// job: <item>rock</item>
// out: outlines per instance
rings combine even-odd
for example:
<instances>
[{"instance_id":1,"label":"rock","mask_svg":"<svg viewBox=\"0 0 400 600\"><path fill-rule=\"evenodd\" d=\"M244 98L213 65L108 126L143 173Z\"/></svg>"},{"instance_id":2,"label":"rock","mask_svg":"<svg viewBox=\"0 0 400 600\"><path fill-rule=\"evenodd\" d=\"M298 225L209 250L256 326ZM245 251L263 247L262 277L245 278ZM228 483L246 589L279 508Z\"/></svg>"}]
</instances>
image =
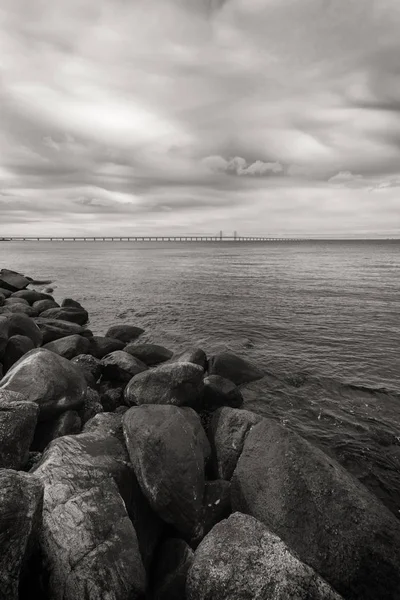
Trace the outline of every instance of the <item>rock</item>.
<instances>
[{"instance_id":1,"label":"rock","mask_svg":"<svg viewBox=\"0 0 400 600\"><path fill-rule=\"evenodd\" d=\"M7 289L0 287L0 292L4 298L7 298L11 296L13 292Z\"/></svg>"},{"instance_id":2,"label":"rock","mask_svg":"<svg viewBox=\"0 0 400 600\"><path fill-rule=\"evenodd\" d=\"M301 562L284 543L281 539L269 531L266 526L249 516L235 513L226 520L216 525L200 544L195 553L193 563L188 573L186 588L187 600L253 600L341 600L340 596L311 568Z\"/></svg>"},{"instance_id":3,"label":"rock","mask_svg":"<svg viewBox=\"0 0 400 600\"><path fill-rule=\"evenodd\" d=\"M39 420L48 420L68 410L79 409L83 404L86 392L86 382L79 368L65 359L50 351L40 348L31 351L19 360L6 374L0 382L0 390L9 390L18 392L25 396L26 400L37 403L40 409Z\"/></svg>"},{"instance_id":4,"label":"rock","mask_svg":"<svg viewBox=\"0 0 400 600\"><path fill-rule=\"evenodd\" d=\"M198 414L192 409L188 407L182 407L181 409L187 420L189 421L193 428L194 432L203 451L204 459L205 463L207 463L211 457L211 448L210 443L204 430L202 424L201 420Z\"/></svg>"},{"instance_id":5,"label":"rock","mask_svg":"<svg viewBox=\"0 0 400 600\"><path fill-rule=\"evenodd\" d=\"M0 287L10 291L15 292L21 290L25 288L29 285L30 281L24 276L16 272L6 269L0 269Z\"/></svg>"},{"instance_id":6,"label":"rock","mask_svg":"<svg viewBox=\"0 0 400 600\"><path fill-rule=\"evenodd\" d=\"M100 360L96 358L89 354L81 354L75 357L70 361L79 367L82 371L89 386L93 388L100 378L102 373Z\"/></svg>"},{"instance_id":7,"label":"rock","mask_svg":"<svg viewBox=\"0 0 400 600\"><path fill-rule=\"evenodd\" d=\"M106 333L106 337L117 339L125 343L123 344L128 344L139 337L144 331L144 330L139 327L134 326L126 324L123 324L110 327Z\"/></svg>"},{"instance_id":8,"label":"rock","mask_svg":"<svg viewBox=\"0 0 400 600\"><path fill-rule=\"evenodd\" d=\"M264 419L254 426L248 434L232 480L232 509L250 514L265 524L295 552L301 560L313 568L347 599L356 600L387 600L400 597L400 523L384 505L340 465L296 434L270 420Z\"/></svg>"},{"instance_id":9,"label":"rock","mask_svg":"<svg viewBox=\"0 0 400 600\"><path fill-rule=\"evenodd\" d=\"M125 347L125 351L135 357L148 366L152 366L157 365L168 360L173 356L173 352L161 346L153 344L129 344Z\"/></svg>"},{"instance_id":10,"label":"rock","mask_svg":"<svg viewBox=\"0 0 400 600\"><path fill-rule=\"evenodd\" d=\"M5 297L1 292L0 294L0 306L3 306L5 302Z\"/></svg>"},{"instance_id":11,"label":"rock","mask_svg":"<svg viewBox=\"0 0 400 600\"><path fill-rule=\"evenodd\" d=\"M205 370L207 369L207 357L205 352L200 348L195 348L186 351L182 354L175 360L178 362L187 362L199 365Z\"/></svg>"},{"instance_id":12,"label":"rock","mask_svg":"<svg viewBox=\"0 0 400 600\"><path fill-rule=\"evenodd\" d=\"M34 467L38 464L41 459L42 455L42 453L37 451L30 451L28 456L28 460L24 466L24 471L29 472Z\"/></svg>"},{"instance_id":13,"label":"rock","mask_svg":"<svg viewBox=\"0 0 400 600\"><path fill-rule=\"evenodd\" d=\"M9 338L5 349L3 361L4 367L4 372L7 372L19 359L30 351L35 348L33 341L29 337L22 335L14 335Z\"/></svg>"},{"instance_id":14,"label":"rock","mask_svg":"<svg viewBox=\"0 0 400 600\"><path fill-rule=\"evenodd\" d=\"M13 294L12 296L8 298L4 301L4 305L8 306L14 304L22 304L26 306L29 306L29 302L26 300L22 298L13 297L15 296Z\"/></svg>"},{"instance_id":15,"label":"rock","mask_svg":"<svg viewBox=\"0 0 400 600\"><path fill-rule=\"evenodd\" d=\"M105 356L110 353L118 350L122 350L125 346L125 344L119 340L111 338L99 336L93 336L90 341L91 341L90 352L93 356L101 360Z\"/></svg>"},{"instance_id":16,"label":"rock","mask_svg":"<svg viewBox=\"0 0 400 600\"><path fill-rule=\"evenodd\" d=\"M153 405L132 408L123 415L123 427L126 444L135 473L142 491L152 508L165 522L175 526L178 531L187 536L198 536L201 531L202 502L204 491L204 460L203 451L193 428L182 411L178 407Z\"/></svg>"},{"instance_id":17,"label":"rock","mask_svg":"<svg viewBox=\"0 0 400 600\"><path fill-rule=\"evenodd\" d=\"M51 421L46 421L39 423L36 429L34 439L32 445L32 450L35 451L43 452L50 442L62 436L78 434L81 432L82 426L81 418L77 412L72 410L64 412L55 419Z\"/></svg>"},{"instance_id":18,"label":"rock","mask_svg":"<svg viewBox=\"0 0 400 600\"><path fill-rule=\"evenodd\" d=\"M209 361L208 368L210 375L218 375L227 379L228 379L237 385L248 383L263 378L265 374L256 366L236 355L228 352L224 352L211 357Z\"/></svg>"},{"instance_id":19,"label":"rock","mask_svg":"<svg viewBox=\"0 0 400 600\"><path fill-rule=\"evenodd\" d=\"M24 314L30 317L35 317L38 315L37 311L27 304L25 303L19 302L17 303L13 303L0 307L0 314Z\"/></svg>"},{"instance_id":20,"label":"rock","mask_svg":"<svg viewBox=\"0 0 400 600\"><path fill-rule=\"evenodd\" d=\"M97 391L89 387L88 387L83 407L81 409L79 414L83 425L86 423L96 415L103 412L104 410L100 400L100 397Z\"/></svg>"},{"instance_id":21,"label":"rock","mask_svg":"<svg viewBox=\"0 0 400 600\"><path fill-rule=\"evenodd\" d=\"M102 375L105 380L111 381L128 383L132 377L142 372L147 370L147 366L139 360L127 353L121 350L117 350L107 355L101 360L102 370Z\"/></svg>"},{"instance_id":22,"label":"rock","mask_svg":"<svg viewBox=\"0 0 400 600\"><path fill-rule=\"evenodd\" d=\"M52 308L45 311L41 313L41 316L45 318L66 321L75 323L79 325L84 325L88 322L89 316L86 310L82 308L69 307L61 308Z\"/></svg>"},{"instance_id":23,"label":"rock","mask_svg":"<svg viewBox=\"0 0 400 600\"><path fill-rule=\"evenodd\" d=\"M230 482L220 479L222 480L207 481L205 485L204 502L204 529L203 534L207 535L216 524L222 520L228 517L231 511L231 486Z\"/></svg>"},{"instance_id":24,"label":"rock","mask_svg":"<svg viewBox=\"0 0 400 600\"><path fill-rule=\"evenodd\" d=\"M41 524L41 518L43 498L43 487L39 480L29 474L12 470L0 469L0 536L1 542L0 565L0 598L7 600L18 600L20 583L24 576L24 569L35 547Z\"/></svg>"},{"instance_id":25,"label":"rock","mask_svg":"<svg viewBox=\"0 0 400 600\"><path fill-rule=\"evenodd\" d=\"M79 355L86 354L90 347L90 342L88 338L74 334L76 335L67 336L57 340L48 343L43 346L44 348L57 354L69 360Z\"/></svg>"},{"instance_id":26,"label":"rock","mask_svg":"<svg viewBox=\"0 0 400 600\"><path fill-rule=\"evenodd\" d=\"M31 339L35 347L41 346L42 340L42 334L40 330L33 320L27 316L20 314L16 315L9 315L6 317L0 317L0 355L4 352L9 338L13 336L20 335L25 336Z\"/></svg>"},{"instance_id":27,"label":"rock","mask_svg":"<svg viewBox=\"0 0 400 600\"><path fill-rule=\"evenodd\" d=\"M119 406L124 404L124 389L123 385L116 383L105 381L100 384L99 388L100 400L105 412L111 412L115 410Z\"/></svg>"},{"instance_id":28,"label":"rock","mask_svg":"<svg viewBox=\"0 0 400 600\"><path fill-rule=\"evenodd\" d=\"M199 366L192 363L171 363L139 374L132 378L125 389L124 393L126 404L130 405L153 404L171 404L179 406L186 405L197 408L200 404L203 391L203 369Z\"/></svg>"},{"instance_id":29,"label":"rock","mask_svg":"<svg viewBox=\"0 0 400 600\"><path fill-rule=\"evenodd\" d=\"M122 416L113 412L103 412L96 415L85 424L83 430L84 433L98 433L101 437L114 436L121 441L121 443L125 444L124 439L122 423Z\"/></svg>"},{"instance_id":30,"label":"rock","mask_svg":"<svg viewBox=\"0 0 400 600\"><path fill-rule=\"evenodd\" d=\"M19 470L23 468L28 459L30 447L33 439L39 411L37 404L31 402L25 401L24 397L15 392L0 390L0 468Z\"/></svg>"},{"instance_id":31,"label":"rock","mask_svg":"<svg viewBox=\"0 0 400 600\"><path fill-rule=\"evenodd\" d=\"M44 597L54 600L100 600L143 600L145 592L145 575L135 530L127 512L132 502L133 474L124 445L114 436L95 432L62 437L52 442L44 453L41 461L34 469L34 473L43 483L45 487L43 514L44 523L40 542L48 584Z\"/></svg>"},{"instance_id":32,"label":"rock","mask_svg":"<svg viewBox=\"0 0 400 600\"><path fill-rule=\"evenodd\" d=\"M26 300L32 306L36 303L42 301L50 301L54 302L54 298L48 294L43 293L35 290L24 290L13 293L12 296L13 298L17 298Z\"/></svg>"},{"instance_id":33,"label":"rock","mask_svg":"<svg viewBox=\"0 0 400 600\"><path fill-rule=\"evenodd\" d=\"M256 424L262 420L262 417L249 411L224 407L214 412L211 421L209 429L209 435L212 451L214 470L217 477L223 479L230 480L236 467L240 454L241 454L246 436L251 428Z\"/></svg>"},{"instance_id":34,"label":"rock","mask_svg":"<svg viewBox=\"0 0 400 600\"><path fill-rule=\"evenodd\" d=\"M243 403L243 397L238 387L233 382L218 375L210 375L204 379L203 408L211 412L223 406L228 406L234 408L240 408Z\"/></svg>"},{"instance_id":35,"label":"rock","mask_svg":"<svg viewBox=\"0 0 400 600\"><path fill-rule=\"evenodd\" d=\"M44 300L39 300L35 302L32 304L32 308L36 310L39 315L45 311L52 308L56 308L60 306L54 300L46 299L42 299Z\"/></svg>"},{"instance_id":36,"label":"rock","mask_svg":"<svg viewBox=\"0 0 400 600\"><path fill-rule=\"evenodd\" d=\"M83 306L77 301L70 298L67 298L62 300L61 305L62 308L77 308L82 309L84 310Z\"/></svg>"},{"instance_id":37,"label":"rock","mask_svg":"<svg viewBox=\"0 0 400 600\"><path fill-rule=\"evenodd\" d=\"M157 553L153 575L154 586L152 596L153 600L181 600L185 598L185 592L187 573L193 562L194 553L185 541L177 538L170 538L162 543Z\"/></svg>"},{"instance_id":38,"label":"rock","mask_svg":"<svg viewBox=\"0 0 400 600\"><path fill-rule=\"evenodd\" d=\"M77 324L67 321L48 319L42 316L35 319L36 324L42 333L43 337L43 344L72 335L81 335L90 339L92 336L92 332Z\"/></svg>"}]
</instances>

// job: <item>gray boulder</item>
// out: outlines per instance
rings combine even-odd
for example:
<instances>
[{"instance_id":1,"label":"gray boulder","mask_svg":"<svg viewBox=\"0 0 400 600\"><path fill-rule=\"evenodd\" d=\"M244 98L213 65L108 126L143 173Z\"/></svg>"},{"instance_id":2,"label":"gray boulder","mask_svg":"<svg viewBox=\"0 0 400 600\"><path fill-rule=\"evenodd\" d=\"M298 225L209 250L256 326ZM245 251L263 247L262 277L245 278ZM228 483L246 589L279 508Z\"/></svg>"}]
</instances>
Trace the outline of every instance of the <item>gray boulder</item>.
<instances>
[{"instance_id":1,"label":"gray boulder","mask_svg":"<svg viewBox=\"0 0 400 600\"><path fill-rule=\"evenodd\" d=\"M154 366L167 361L173 356L173 352L161 346L153 344L128 344L125 348L125 352L130 354L148 366Z\"/></svg>"},{"instance_id":2,"label":"gray boulder","mask_svg":"<svg viewBox=\"0 0 400 600\"><path fill-rule=\"evenodd\" d=\"M250 514L265 524L277 535L306 563L312 567L348 600L392 600L400 598L400 522L364 486L337 463L296 434L273 421L265 419L252 428L248 434L232 480L232 509Z\"/></svg>"},{"instance_id":3,"label":"gray boulder","mask_svg":"<svg viewBox=\"0 0 400 600\"><path fill-rule=\"evenodd\" d=\"M50 442L60 437L68 435L74 435L80 433L82 428L81 418L77 412L69 409L51 421L46 421L38 423L35 433L33 442L31 446L33 451L43 452Z\"/></svg>"},{"instance_id":4,"label":"gray boulder","mask_svg":"<svg viewBox=\"0 0 400 600\"><path fill-rule=\"evenodd\" d=\"M102 381L99 388L100 401L103 407L104 411L111 412L115 410L120 406L125 404L124 397L124 384L117 382Z\"/></svg>"},{"instance_id":5,"label":"gray boulder","mask_svg":"<svg viewBox=\"0 0 400 600\"><path fill-rule=\"evenodd\" d=\"M33 306L35 302L43 301L47 300L48 301L54 301L54 299L51 295L36 291L37 290L29 290L25 289L14 293L12 295L13 298L17 298L25 300L31 305Z\"/></svg>"},{"instance_id":6,"label":"gray boulder","mask_svg":"<svg viewBox=\"0 0 400 600\"><path fill-rule=\"evenodd\" d=\"M23 468L28 459L30 447L33 439L39 411L38 405L32 402L25 401L24 396L10 391L0 390L0 468L13 469L18 470Z\"/></svg>"},{"instance_id":7,"label":"gray boulder","mask_svg":"<svg viewBox=\"0 0 400 600\"><path fill-rule=\"evenodd\" d=\"M41 523L43 496L43 486L38 479L29 474L0 468L0 539L1 543L0 562L0 598L7 600L19 600L19 588L24 575L25 568L37 542Z\"/></svg>"},{"instance_id":8,"label":"gray boulder","mask_svg":"<svg viewBox=\"0 0 400 600\"><path fill-rule=\"evenodd\" d=\"M22 357L30 351L35 348L33 341L29 337L22 335L14 335L9 338L4 352L3 364L4 366L4 372L6 372Z\"/></svg>"},{"instance_id":9,"label":"gray boulder","mask_svg":"<svg viewBox=\"0 0 400 600\"><path fill-rule=\"evenodd\" d=\"M200 348L195 347L184 352L178 356L175 360L178 362L188 362L199 365L205 370L207 369L207 357L205 352Z\"/></svg>"},{"instance_id":10,"label":"gray boulder","mask_svg":"<svg viewBox=\"0 0 400 600\"><path fill-rule=\"evenodd\" d=\"M156 513L167 523L171 524L184 535L195 537L200 534L202 527L202 503L204 491L204 457L202 448L192 426L182 411L174 406L161 406L153 405L130 408L123 416L123 427L126 444L135 473L143 493Z\"/></svg>"},{"instance_id":11,"label":"gray boulder","mask_svg":"<svg viewBox=\"0 0 400 600\"><path fill-rule=\"evenodd\" d=\"M171 363L139 374L132 378L125 389L125 400L128 405L155 404L171 404L179 406L187 405L196 408L200 406L203 390L203 369L199 366L192 363Z\"/></svg>"},{"instance_id":12,"label":"gray boulder","mask_svg":"<svg viewBox=\"0 0 400 600\"><path fill-rule=\"evenodd\" d=\"M249 411L224 407L213 413L209 427L209 436L212 452L212 460L215 474L218 478L230 480L236 467L240 455L243 449L244 442L247 434L253 426L262 420L262 417Z\"/></svg>"},{"instance_id":13,"label":"gray boulder","mask_svg":"<svg viewBox=\"0 0 400 600\"><path fill-rule=\"evenodd\" d=\"M81 335L90 339L92 336L92 332L77 324L67 321L44 318L42 313L41 317L36 318L35 322L42 333L43 337L43 344L72 335Z\"/></svg>"},{"instance_id":14,"label":"gray boulder","mask_svg":"<svg viewBox=\"0 0 400 600\"><path fill-rule=\"evenodd\" d=\"M104 380L119 382L128 383L132 377L142 372L147 370L147 366L139 360L123 350L118 350L106 355L101 361L102 375Z\"/></svg>"},{"instance_id":15,"label":"gray boulder","mask_svg":"<svg viewBox=\"0 0 400 600\"><path fill-rule=\"evenodd\" d=\"M124 344L128 344L139 337L145 331L139 327L134 326L126 324L121 324L109 328L106 334L106 337L117 339L124 343Z\"/></svg>"},{"instance_id":16,"label":"gray boulder","mask_svg":"<svg viewBox=\"0 0 400 600\"><path fill-rule=\"evenodd\" d=\"M210 358L208 365L208 370L210 375L218 375L227 379L228 379L237 385L248 383L262 378L264 374L260 369L248 361L232 353L224 352L215 355Z\"/></svg>"},{"instance_id":17,"label":"gray boulder","mask_svg":"<svg viewBox=\"0 0 400 600\"><path fill-rule=\"evenodd\" d=\"M50 351L40 348L31 351L20 359L6 374L0 382L0 390L8 390L21 393L28 401L37 403L40 409L39 420L48 420L68 410L79 409L83 404L86 392L87 384L81 371L67 360Z\"/></svg>"},{"instance_id":18,"label":"gray boulder","mask_svg":"<svg viewBox=\"0 0 400 600\"><path fill-rule=\"evenodd\" d=\"M1 344L1 339L4 338L7 340L11 337L17 335L25 336L31 339L35 347L39 347L43 341L43 336L38 326L34 320L22 314L10 315L4 319L0 319L0 346Z\"/></svg>"},{"instance_id":19,"label":"gray boulder","mask_svg":"<svg viewBox=\"0 0 400 600\"><path fill-rule=\"evenodd\" d=\"M82 371L89 386L94 387L100 378L102 371L101 364L100 360L89 354L81 354L74 357L71 361L74 365L78 366Z\"/></svg>"},{"instance_id":20,"label":"gray boulder","mask_svg":"<svg viewBox=\"0 0 400 600\"><path fill-rule=\"evenodd\" d=\"M44 348L61 356L69 360L70 360L76 356L87 353L90 347L90 342L88 338L75 334L76 335L67 336L57 340L48 343L43 346Z\"/></svg>"},{"instance_id":21,"label":"gray boulder","mask_svg":"<svg viewBox=\"0 0 400 600\"><path fill-rule=\"evenodd\" d=\"M11 296L13 292L9 290L2 287L0 287L0 294L6 298L10 297Z\"/></svg>"},{"instance_id":22,"label":"gray boulder","mask_svg":"<svg viewBox=\"0 0 400 600\"><path fill-rule=\"evenodd\" d=\"M28 301L22 298L18 298L13 296L9 297L10 298L5 299L4 304L5 306L9 306L13 304L22 304L26 306L28 306L30 305Z\"/></svg>"},{"instance_id":23,"label":"gray boulder","mask_svg":"<svg viewBox=\"0 0 400 600\"><path fill-rule=\"evenodd\" d=\"M36 301L32 304L32 308L36 310L39 315L45 311L52 308L57 308L59 307L58 303L53 300L49 299L44 299Z\"/></svg>"},{"instance_id":24,"label":"gray boulder","mask_svg":"<svg viewBox=\"0 0 400 600\"><path fill-rule=\"evenodd\" d=\"M89 353L95 357L101 360L105 356L110 353L115 351L124 349L126 343L119 341L121 340L100 336L94 336L90 339L91 343Z\"/></svg>"},{"instance_id":25,"label":"gray boulder","mask_svg":"<svg viewBox=\"0 0 400 600\"><path fill-rule=\"evenodd\" d=\"M161 544L156 556L152 580L154 583L152 594L152 600L181 600L185 598L185 592L187 575L188 571L192 564L194 555L193 551L190 547L184 540L176 538L169 538Z\"/></svg>"},{"instance_id":26,"label":"gray boulder","mask_svg":"<svg viewBox=\"0 0 400 600\"><path fill-rule=\"evenodd\" d=\"M37 317L38 315L37 311L30 306L29 304L23 303L20 301L15 303L11 303L0 307L0 314L10 315L14 314L18 315L22 314L31 317Z\"/></svg>"},{"instance_id":27,"label":"gray boulder","mask_svg":"<svg viewBox=\"0 0 400 600\"><path fill-rule=\"evenodd\" d=\"M210 443L205 432L200 418L198 414L192 408L188 407L181 407L181 411L192 426L195 434L201 447L203 451L204 458L205 464L209 461L211 457L211 448Z\"/></svg>"},{"instance_id":28,"label":"gray boulder","mask_svg":"<svg viewBox=\"0 0 400 600\"><path fill-rule=\"evenodd\" d=\"M61 307L59 308L51 308L41 313L42 317L52 319L66 321L75 323L79 325L85 325L88 321L89 317L88 313L85 309L81 308L71 307Z\"/></svg>"},{"instance_id":29,"label":"gray boulder","mask_svg":"<svg viewBox=\"0 0 400 600\"><path fill-rule=\"evenodd\" d=\"M228 406L234 408L240 408L243 403L243 397L238 387L231 381L218 375L210 375L204 379L203 409L211 412L223 406Z\"/></svg>"},{"instance_id":30,"label":"gray boulder","mask_svg":"<svg viewBox=\"0 0 400 600\"><path fill-rule=\"evenodd\" d=\"M104 412L103 406L102 406L98 392L90 387L88 387L87 390L83 406L79 412L80 417L83 425L86 423L96 415Z\"/></svg>"},{"instance_id":31,"label":"gray boulder","mask_svg":"<svg viewBox=\"0 0 400 600\"><path fill-rule=\"evenodd\" d=\"M14 271L6 269L0 269L0 287L12 292L16 292L20 290L24 289L30 284L30 280L24 276Z\"/></svg>"},{"instance_id":32,"label":"gray boulder","mask_svg":"<svg viewBox=\"0 0 400 600\"><path fill-rule=\"evenodd\" d=\"M186 588L187 600L289 600L341 600L340 596L311 568L297 558L281 539L268 530L266 526L250 516L236 513L214 527L201 543L195 552L193 563L188 573Z\"/></svg>"}]
</instances>

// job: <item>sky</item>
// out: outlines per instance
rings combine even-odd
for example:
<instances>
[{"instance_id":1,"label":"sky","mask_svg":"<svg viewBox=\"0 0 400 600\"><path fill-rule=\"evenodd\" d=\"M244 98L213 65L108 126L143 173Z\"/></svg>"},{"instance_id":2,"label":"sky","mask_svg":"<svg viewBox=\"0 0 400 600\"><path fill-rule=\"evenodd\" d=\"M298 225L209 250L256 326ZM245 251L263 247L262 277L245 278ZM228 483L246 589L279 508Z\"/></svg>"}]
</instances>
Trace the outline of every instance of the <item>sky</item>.
<instances>
[{"instance_id":1,"label":"sky","mask_svg":"<svg viewBox=\"0 0 400 600\"><path fill-rule=\"evenodd\" d=\"M244 235L331 237L400 237L400 0L175 0L1 0L0 11L0 235L64 235L219 234L231 235L234 230Z\"/></svg>"}]
</instances>

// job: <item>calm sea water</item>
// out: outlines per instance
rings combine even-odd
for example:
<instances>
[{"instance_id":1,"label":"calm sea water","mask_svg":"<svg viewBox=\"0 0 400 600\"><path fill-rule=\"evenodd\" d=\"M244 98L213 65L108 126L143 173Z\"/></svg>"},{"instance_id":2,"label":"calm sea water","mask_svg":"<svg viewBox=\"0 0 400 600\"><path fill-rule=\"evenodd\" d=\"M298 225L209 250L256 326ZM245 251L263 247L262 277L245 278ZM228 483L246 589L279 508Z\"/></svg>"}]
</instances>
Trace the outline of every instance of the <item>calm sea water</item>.
<instances>
[{"instance_id":1,"label":"calm sea water","mask_svg":"<svg viewBox=\"0 0 400 600\"><path fill-rule=\"evenodd\" d=\"M246 407L284 422L335 457L382 499L396 515L400 515L400 242L394 241L316 242L253 244L185 244L6 242L0 244L0 265L23 272L33 277L54 280L56 300L71 296L82 302L91 314L90 328L96 333L104 333L111 324L127 322L143 327L147 332L142 339L162 344L177 352L194 345L201 345L208 353L227 348L250 359L266 370L266 378L245 388Z\"/></svg>"}]
</instances>

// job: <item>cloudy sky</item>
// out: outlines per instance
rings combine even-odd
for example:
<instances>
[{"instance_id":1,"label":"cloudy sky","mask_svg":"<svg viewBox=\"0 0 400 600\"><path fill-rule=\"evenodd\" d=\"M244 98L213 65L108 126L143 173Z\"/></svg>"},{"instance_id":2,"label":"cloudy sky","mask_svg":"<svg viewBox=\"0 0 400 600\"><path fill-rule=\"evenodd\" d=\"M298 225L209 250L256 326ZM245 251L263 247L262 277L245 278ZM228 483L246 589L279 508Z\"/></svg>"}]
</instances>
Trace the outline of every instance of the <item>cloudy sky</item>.
<instances>
[{"instance_id":1,"label":"cloudy sky","mask_svg":"<svg viewBox=\"0 0 400 600\"><path fill-rule=\"evenodd\" d=\"M400 0L157 0L1 0L0 11L0 235L57 234L213 233L238 231L243 234L334 236L400 236Z\"/></svg>"}]
</instances>

